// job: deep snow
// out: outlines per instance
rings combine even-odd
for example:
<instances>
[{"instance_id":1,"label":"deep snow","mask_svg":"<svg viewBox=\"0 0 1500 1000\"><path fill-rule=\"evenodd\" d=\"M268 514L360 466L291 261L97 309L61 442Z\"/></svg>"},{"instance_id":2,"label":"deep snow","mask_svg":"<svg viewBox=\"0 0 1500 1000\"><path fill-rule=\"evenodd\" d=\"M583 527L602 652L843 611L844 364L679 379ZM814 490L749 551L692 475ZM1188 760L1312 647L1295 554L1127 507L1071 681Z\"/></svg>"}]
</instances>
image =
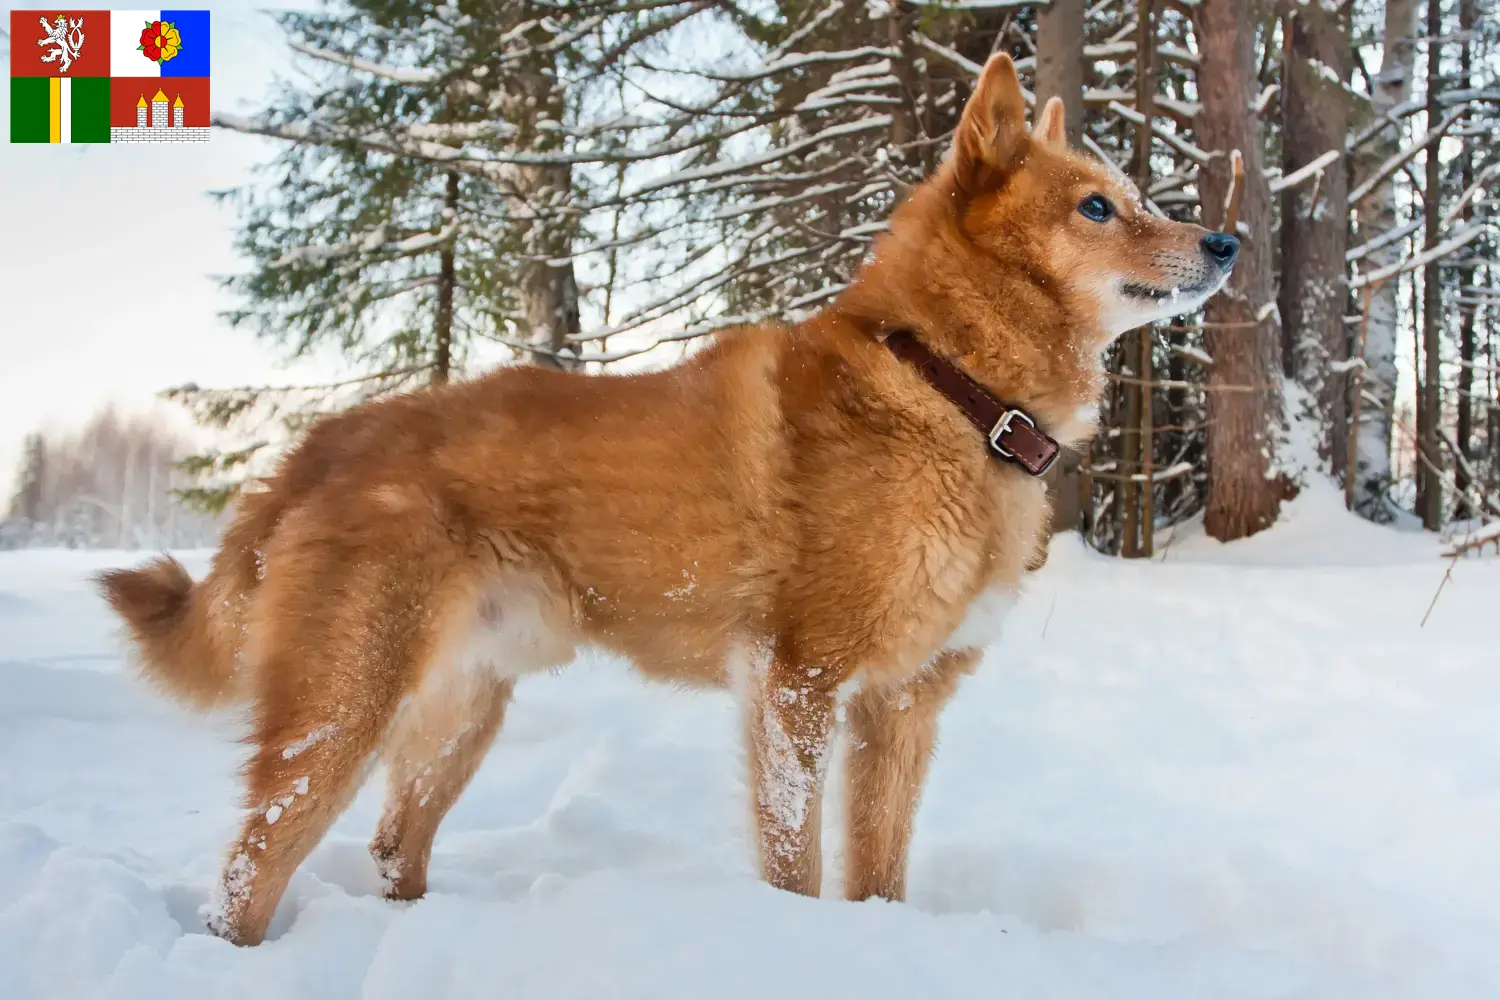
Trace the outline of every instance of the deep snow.
<instances>
[{"instance_id":1,"label":"deep snow","mask_svg":"<svg viewBox=\"0 0 1500 1000\"><path fill-rule=\"evenodd\" d=\"M429 897L412 905L384 902L365 846L380 809L374 780L295 879L264 946L242 951L204 933L199 915L236 822L236 722L198 719L158 700L126 674L112 623L83 580L87 572L139 559L131 553L0 552L0 997L509 998L1021 997L1068 998L1476 998L1500 995L1500 559L1460 561L1425 629L1417 626L1446 567L1436 542L1347 519L1329 489L1312 488L1267 535L1226 547L1187 532L1149 566L1105 560L1061 535L1006 627L1006 636L951 706L915 837L909 904L812 900L771 891L754 877L735 711L728 697L648 686L601 657L523 684L495 750L438 835ZM825 838L836 871L837 827Z\"/></svg>"}]
</instances>

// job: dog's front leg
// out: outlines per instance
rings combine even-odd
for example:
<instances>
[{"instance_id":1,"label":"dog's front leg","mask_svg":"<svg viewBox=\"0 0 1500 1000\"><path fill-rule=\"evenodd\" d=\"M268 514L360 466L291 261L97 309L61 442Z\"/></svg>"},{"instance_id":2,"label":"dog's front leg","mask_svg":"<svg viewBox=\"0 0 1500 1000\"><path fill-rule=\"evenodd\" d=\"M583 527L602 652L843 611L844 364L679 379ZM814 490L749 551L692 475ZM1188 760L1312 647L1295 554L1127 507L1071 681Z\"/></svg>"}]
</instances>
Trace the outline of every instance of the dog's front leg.
<instances>
[{"instance_id":1,"label":"dog's front leg","mask_svg":"<svg viewBox=\"0 0 1500 1000\"><path fill-rule=\"evenodd\" d=\"M825 684L816 684L820 671L794 667L777 658L754 677L748 701L748 753L762 873L772 886L816 897L821 883L821 849L820 832L823 783L835 698Z\"/></svg>"},{"instance_id":2,"label":"dog's front leg","mask_svg":"<svg viewBox=\"0 0 1500 1000\"><path fill-rule=\"evenodd\" d=\"M845 894L851 901L877 897L900 901L905 897L906 869L913 819L936 740L938 715L963 675L971 671L979 656L972 651L943 654L917 678L893 687L867 688L855 696L848 706L847 806Z\"/></svg>"}]
</instances>

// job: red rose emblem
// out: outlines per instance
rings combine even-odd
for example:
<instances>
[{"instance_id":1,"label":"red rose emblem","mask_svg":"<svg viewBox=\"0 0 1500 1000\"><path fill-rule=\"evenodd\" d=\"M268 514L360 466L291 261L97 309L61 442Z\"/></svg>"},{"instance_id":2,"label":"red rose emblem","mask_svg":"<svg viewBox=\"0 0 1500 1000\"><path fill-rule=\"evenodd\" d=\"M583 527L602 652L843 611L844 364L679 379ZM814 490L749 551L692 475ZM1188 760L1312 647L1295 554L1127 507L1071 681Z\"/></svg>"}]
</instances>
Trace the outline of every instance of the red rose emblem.
<instances>
[{"instance_id":1,"label":"red rose emblem","mask_svg":"<svg viewBox=\"0 0 1500 1000\"><path fill-rule=\"evenodd\" d=\"M161 21L148 24L140 34L140 47L146 57L154 61L159 61L161 54L160 44L161 30Z\"/></svg>"}]
</instances>

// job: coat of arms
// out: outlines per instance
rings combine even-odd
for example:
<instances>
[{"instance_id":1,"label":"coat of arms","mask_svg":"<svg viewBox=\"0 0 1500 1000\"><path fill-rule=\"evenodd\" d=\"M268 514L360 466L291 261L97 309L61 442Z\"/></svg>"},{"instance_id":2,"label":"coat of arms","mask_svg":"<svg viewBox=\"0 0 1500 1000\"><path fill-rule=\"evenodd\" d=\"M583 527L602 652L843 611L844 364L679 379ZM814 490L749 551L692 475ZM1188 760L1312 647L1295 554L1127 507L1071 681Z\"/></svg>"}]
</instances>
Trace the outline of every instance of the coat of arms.
<instances>
[{"instance_id":1,"label":"coat of arms","mask_svg":"<svg viewBox=\"0 0 1500 1000\"><path fill-rule=\"evenodd\" d=\"M65 15L59 14L50 26L45 18L39 18L38 22L46 35L37 41L38 46L52 49L40 58L43 63L58 62L60 71L67 72L79 54L85 38L82 17L72 20L68 19Z\"/></svg>"}]
</instances>

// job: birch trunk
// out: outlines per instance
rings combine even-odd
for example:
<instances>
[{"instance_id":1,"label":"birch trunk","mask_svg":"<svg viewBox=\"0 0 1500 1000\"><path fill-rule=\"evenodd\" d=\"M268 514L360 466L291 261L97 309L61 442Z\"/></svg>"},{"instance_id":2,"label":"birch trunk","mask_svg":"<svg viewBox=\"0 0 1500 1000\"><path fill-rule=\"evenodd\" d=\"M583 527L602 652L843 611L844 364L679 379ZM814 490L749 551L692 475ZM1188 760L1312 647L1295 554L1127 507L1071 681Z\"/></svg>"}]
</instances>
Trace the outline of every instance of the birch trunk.
<instances>
[{"instance_id":1,"label":"birch trunk","mask_svg":"<svg viewBox=\"0 0 1500 1000\"><path fill-rule=\"evenodd\" d=\"M1391 465L1399 310L1398 305L1399 281L1393 280L1373 289L1365 348L1366 372L1364 378L1365 396L1357 438L1355 509L1365 516L1382 522L1391 519L1384 499L1393 475ZM1372 99L1374 116L1379 117L1410 97L1412 82L1413 40L1416 35L1417 0L1386 0L1381 69L1374 81ZM1365 242L1397 225L1397 196L1394 177L1381 182L1358 208L1359 240ZM1368 144L1361 159L1361 173L1367 174L1399 149L1401 132L1393 126L1382 132L1378 140ZM1401 240L1364 258L1362 270L1373 271L1401 259Z\"/></svg>"}]
</instances>

